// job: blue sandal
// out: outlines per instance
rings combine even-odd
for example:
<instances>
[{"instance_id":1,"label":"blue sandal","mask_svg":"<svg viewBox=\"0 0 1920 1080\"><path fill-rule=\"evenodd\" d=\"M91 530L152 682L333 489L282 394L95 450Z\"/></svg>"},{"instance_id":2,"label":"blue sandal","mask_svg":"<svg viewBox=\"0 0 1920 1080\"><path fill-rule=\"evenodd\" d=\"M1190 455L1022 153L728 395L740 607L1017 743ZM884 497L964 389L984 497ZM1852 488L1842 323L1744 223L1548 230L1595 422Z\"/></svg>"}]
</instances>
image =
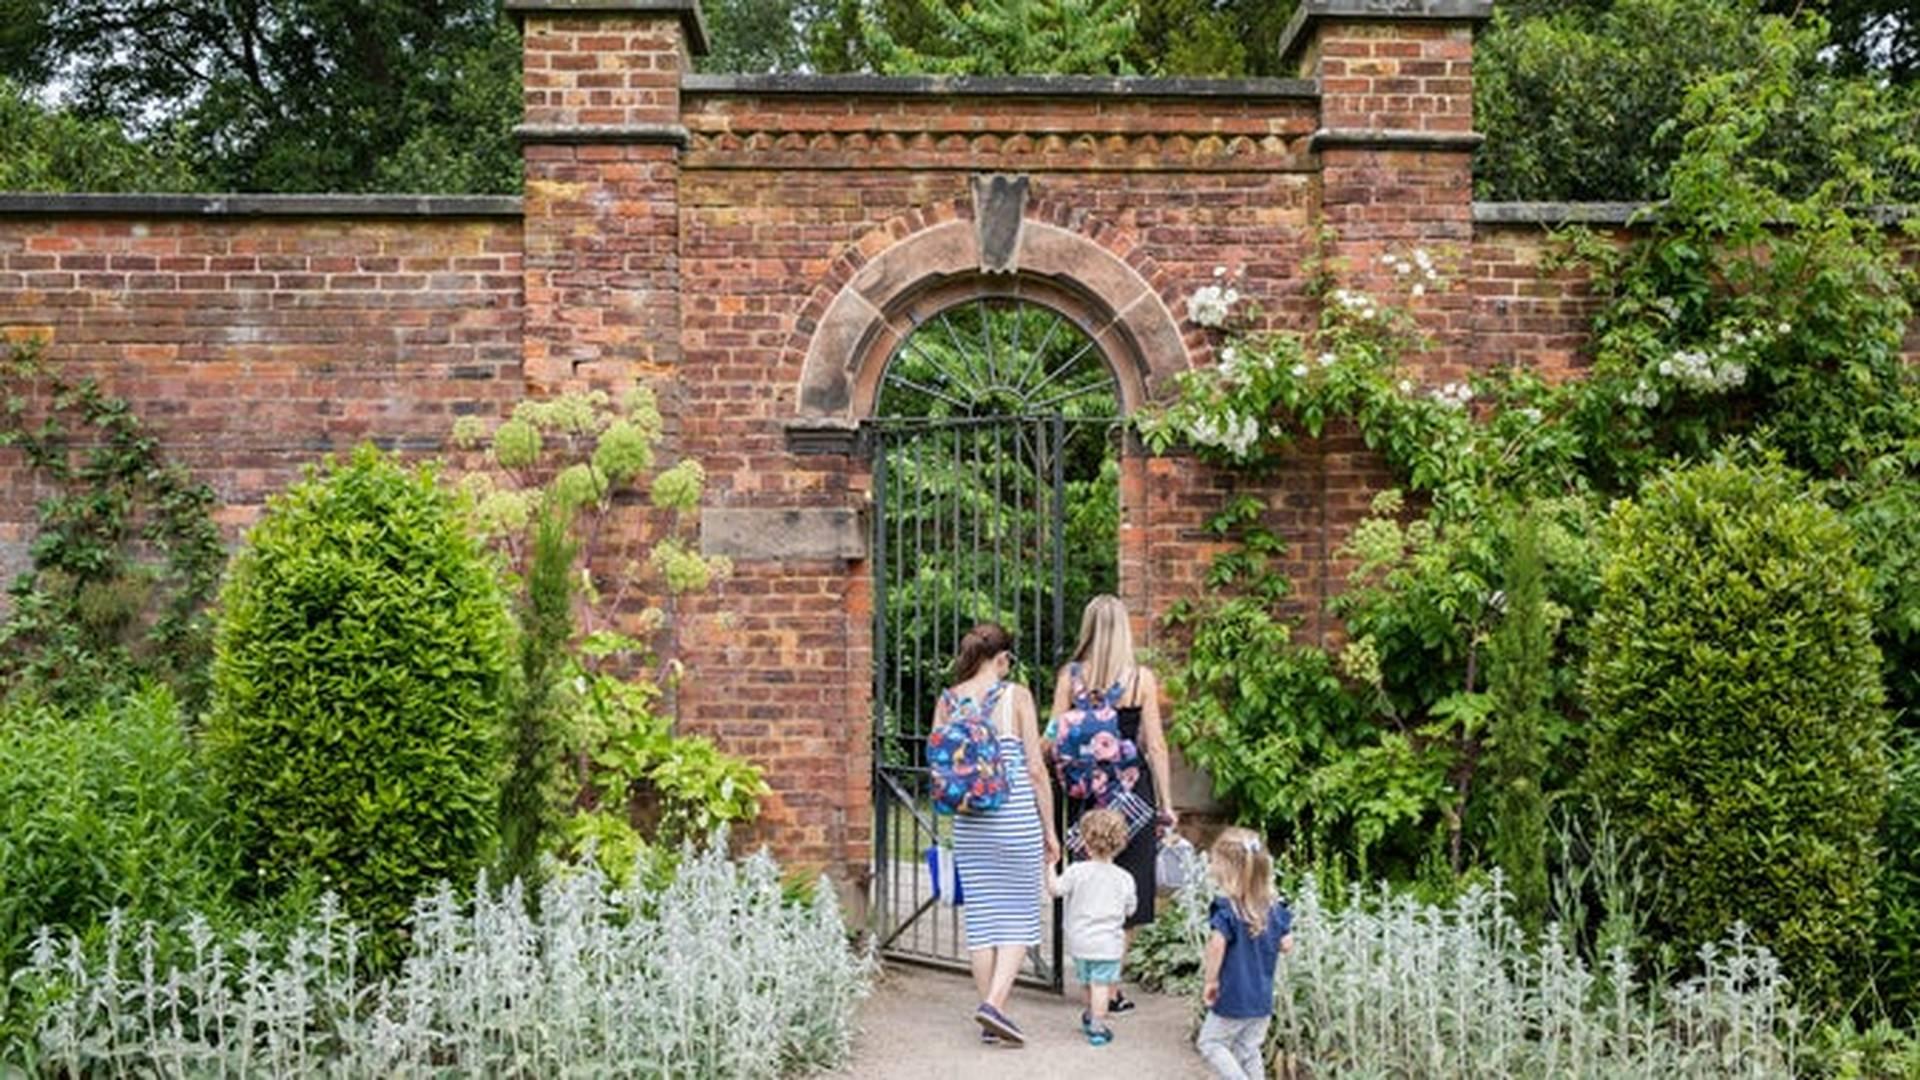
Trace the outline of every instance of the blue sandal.
<instances>
[{"instance_id":1,"label":"blue sandal","mask_svg":"<svg viewBox=\"0 0 1920 1080\"><path fill-rule=\"evenodd\" d=\"M1095 1028L1090 1012L1082 1010L1081 1027L1090 1044L1094 1046L1104 1046L1113 1040L1113 1033L1110 1028L1103 1026Z\"/></svg>"}]
</instances>

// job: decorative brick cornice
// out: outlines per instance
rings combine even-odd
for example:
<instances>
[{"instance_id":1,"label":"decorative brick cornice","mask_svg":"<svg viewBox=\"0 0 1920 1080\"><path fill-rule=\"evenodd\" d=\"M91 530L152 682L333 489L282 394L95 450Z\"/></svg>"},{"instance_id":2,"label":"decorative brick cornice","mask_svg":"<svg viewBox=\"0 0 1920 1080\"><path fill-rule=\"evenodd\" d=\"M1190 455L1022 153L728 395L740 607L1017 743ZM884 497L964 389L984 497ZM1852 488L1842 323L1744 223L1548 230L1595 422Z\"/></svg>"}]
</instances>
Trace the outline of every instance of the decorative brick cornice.
<instances>
[{"instance_id":1,"label":"decorative brick cornice","mask_svg":"<svg viewBox=\"0 0 1920 1080\"><path fill-rule=\"evenodd\" d=\"M685 127L677 124L658 124L637 123L617 125L573 125L521 124L513 130L516 138L521 144L612 145L668 145L683 149L689 142L689 133Z\"/></svg>"},{"instance_id":2,"label":"decorative brick cornice","mask_svg":"<svg viewBox=\"0 0 1920 1080\"><path fill-rule=\"evenodd\" d=\"M857 168L870 171L933 168L990 168L1000 171L1129 171L1174 169L1200 171L1311 171L1306 133L1242 135L1093 132L1070 133L898 131L754 130L692 130L687 150L690 168Z\"/></svg>"},{"instance_id":3,"label":"decorative brick cornice","mask_svg":"<svg viewBox=\"0 0 1920 1080\"><path fill-rule=\"evenodd\" d=\"M1301 0L1283 34L1279 48L1281 69L1285 70L1311 42L1317 25L1330 21L1392 22L1396 21L1459 22L1477 23L1491 19L1495 0Z\"/></svg>"},{"instance_id":4,"label":"decorative brick cornice","mask_svg":"<svg viewBox=\"0 0 1920 1080\"><path fill-rule=\"evenodd\" d=\"M709 40L702 11L697 0L505 0L504 8L519 21L529 14L570 15L628 15L671 14L679 18L685 35L688 51L697 57L709 53Z\"/></svg>"},{"instance_id":5,"label":"decorative brick cornice","mask_svg":"<svg viewBox=\"0 0 1920 1080\"><path fill-rule=\"evenodd\" d=\"M1382 129L1323 129L1312 134L1310 145L1314 153L1329 149L1344 149L1406 151L1472 152L1485 140L1481 133Z\"/></svg>"},{"instance_id":6,"label":"decorative brick cornice","mask_svg":"<svg viewBox=\"0 0 1920 1080\"><path fill-rule=\"evenodd\" d=\"M68 194L0 193L0 215L163 217L517 217L523 215L522 200L515 196L470 196L382 194Z\"/></svg>"}]
</instances>

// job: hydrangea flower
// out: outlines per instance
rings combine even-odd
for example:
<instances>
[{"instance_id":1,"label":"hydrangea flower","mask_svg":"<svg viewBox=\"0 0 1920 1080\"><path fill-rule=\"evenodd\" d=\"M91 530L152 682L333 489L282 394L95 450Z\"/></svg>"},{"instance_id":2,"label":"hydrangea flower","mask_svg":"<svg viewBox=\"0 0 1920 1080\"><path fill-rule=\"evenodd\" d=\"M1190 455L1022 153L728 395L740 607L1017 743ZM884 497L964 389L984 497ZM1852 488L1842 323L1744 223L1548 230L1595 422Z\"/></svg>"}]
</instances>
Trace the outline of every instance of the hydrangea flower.
<instances>
[{"instance_id":1,"label":"hydrangea flower","mask_svg":"<svg viewBox=\"0 0 1920 1080\"><path fill-rule=\"evenodd\" d=\"M1218 328L1226 324L1232 307L1240 298L1238 291L1231 286L1207 285L1195 290L1188 303L1190 321L1203 327Z\"/></svg>"}]
</instances>

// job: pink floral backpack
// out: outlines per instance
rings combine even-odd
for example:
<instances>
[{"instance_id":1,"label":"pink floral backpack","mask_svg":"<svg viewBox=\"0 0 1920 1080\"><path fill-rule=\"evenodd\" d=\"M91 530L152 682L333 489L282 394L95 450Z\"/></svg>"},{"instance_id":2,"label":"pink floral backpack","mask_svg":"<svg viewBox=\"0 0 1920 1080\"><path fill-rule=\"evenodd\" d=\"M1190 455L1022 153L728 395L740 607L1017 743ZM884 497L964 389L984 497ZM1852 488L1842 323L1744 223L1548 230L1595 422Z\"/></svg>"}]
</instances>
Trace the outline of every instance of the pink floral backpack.
<instances>
[{"instance_id":1,"label":"pink floral backpack","mask_svg":"<svg viewBox=\"0 0 1920 1080\"><path fill-rule=\"evenodd\" d=\"M1052 720L1048 747L1061 788L1069 799L1105 806L1122 787L1122 773L1140 766L1137 745L1121 736L1116 708L1125 691L1118 683L1096 694L1085 685L1079 663L1068 666L1073 707Z\"/></svg>"}]
</instances>

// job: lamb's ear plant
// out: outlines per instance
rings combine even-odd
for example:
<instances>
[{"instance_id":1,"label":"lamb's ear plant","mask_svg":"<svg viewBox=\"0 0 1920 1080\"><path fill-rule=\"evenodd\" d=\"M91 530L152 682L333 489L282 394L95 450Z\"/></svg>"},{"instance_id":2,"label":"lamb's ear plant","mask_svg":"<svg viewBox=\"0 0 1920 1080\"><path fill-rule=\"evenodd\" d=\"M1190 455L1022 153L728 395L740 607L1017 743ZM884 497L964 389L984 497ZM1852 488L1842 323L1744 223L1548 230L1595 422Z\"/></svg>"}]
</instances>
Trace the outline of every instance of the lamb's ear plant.
<instances>
[{"instance_id":1,"label":"lamb's ear plant","mask_svg":"<svg viewBox=\"0 0 1920 1080\"><path fill-rule=\"evenodd\" d=\"M1440 907L1383 890L1338 910L1324 904L1317 881L1308 876L1294 895L1296 951L1279 962L1271 1049L1288 1068L1315 1076L1488 1077L1772 1077L1794 1075L1801 1027L1776 960L1737 924L1722 940L1701 949L1694 966L1698 974L1675 984L1642 985L1625 950L1617 950L1596 968L1585 961L1555 923L1531 940L1514 919L1503 883L1497 873L1490 884L1470 886L1454 903Z\"/></svg>"},{"instance_id":2,"label":"lamb's ear plant","mask_svg":"<svg viewBox=\"0 0 1920 1080\"><path fill-rule=\"evenodd\" d=\"M416 903L410 924L412 951L397 972L371 976L363 962L364 937L328 898L308 921L274 943L257 931L224 937L196 918L170 929L113 918L97 947L43 933L18 983L45 1005L36 1040L41 1069L65 1075L247 1075L359 1077L629 1075L656 1077L773 1078L834 1066L849 1053L854 1009L869 988L873 957L850 948L832 888L818 887L805 903L789 903L778 868L765 853L732 862L722 837L698 850L688 847L671 882L613 884L591 863L547 882L536 913L517 883L496 891L481 882L463 899L445 887ZM153 942L170 931L191 943L185 963L160 962Z\"/></svg>"}]
</instances>

